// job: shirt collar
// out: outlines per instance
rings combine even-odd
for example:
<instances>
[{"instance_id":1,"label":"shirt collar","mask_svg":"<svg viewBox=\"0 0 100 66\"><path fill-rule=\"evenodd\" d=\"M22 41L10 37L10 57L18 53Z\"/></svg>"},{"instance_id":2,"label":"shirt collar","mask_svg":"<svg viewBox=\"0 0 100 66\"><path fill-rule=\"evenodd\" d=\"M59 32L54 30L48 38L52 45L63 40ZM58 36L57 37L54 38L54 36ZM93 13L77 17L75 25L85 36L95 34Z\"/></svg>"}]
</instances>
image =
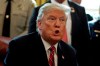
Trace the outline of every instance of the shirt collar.
<instances>
[{"instance_id":1,"label":"shirt collar","mask_svg":"<svg viewBox=\"0 0 100 66\"><path fill-rule=\"evenodd\" d=\"M43 43L46 51L48 51L48 49L52 46L50 44L41 37ZM56 48L56 52L57 52L57 48L58 44L57 42L54 46Z\"/></svg>"}]
</instances>

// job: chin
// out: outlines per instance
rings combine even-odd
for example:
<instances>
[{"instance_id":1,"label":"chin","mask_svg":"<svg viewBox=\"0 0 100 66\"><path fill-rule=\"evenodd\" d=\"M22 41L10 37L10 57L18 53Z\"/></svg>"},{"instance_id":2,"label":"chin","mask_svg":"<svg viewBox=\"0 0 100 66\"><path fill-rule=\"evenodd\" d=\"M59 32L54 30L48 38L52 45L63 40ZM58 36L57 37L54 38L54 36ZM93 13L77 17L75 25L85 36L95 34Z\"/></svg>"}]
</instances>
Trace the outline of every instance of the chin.
<instances>
[{"instance_id":1,"label":"chin","mask_svg":"<svg viewBox=\"0 0 100 66\"><path fill-rule=\"evenodd\" d=\"M59 37L55 37L51 39L55 40L53 41L58 41L62 39Z\"/></svg>"}]
</instances>

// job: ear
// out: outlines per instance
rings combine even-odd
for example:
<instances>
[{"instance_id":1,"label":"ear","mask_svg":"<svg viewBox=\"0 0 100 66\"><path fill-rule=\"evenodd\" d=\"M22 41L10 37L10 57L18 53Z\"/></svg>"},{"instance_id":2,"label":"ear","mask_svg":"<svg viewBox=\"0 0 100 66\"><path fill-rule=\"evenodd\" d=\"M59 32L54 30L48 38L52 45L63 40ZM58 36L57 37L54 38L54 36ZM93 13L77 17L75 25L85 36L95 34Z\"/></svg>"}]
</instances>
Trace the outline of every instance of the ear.
<instances>
[{"instance_id":1,"label":"ear","mask_svg":"<svg viewBox=\"0 0 100 66\"><path fill-rule=\"evenodd\" d=\"M42 21L38 20L37 25L38 29L41 30L41 22Z\"/></svg>"}]
</instances>

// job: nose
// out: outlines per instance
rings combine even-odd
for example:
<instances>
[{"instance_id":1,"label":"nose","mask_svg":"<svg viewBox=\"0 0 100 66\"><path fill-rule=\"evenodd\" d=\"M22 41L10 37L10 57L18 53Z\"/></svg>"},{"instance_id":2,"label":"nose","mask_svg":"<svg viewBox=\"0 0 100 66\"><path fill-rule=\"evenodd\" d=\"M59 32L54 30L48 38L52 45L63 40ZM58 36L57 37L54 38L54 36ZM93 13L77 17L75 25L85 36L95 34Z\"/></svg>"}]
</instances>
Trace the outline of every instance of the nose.
<instances>
[{"instance_id":1,"label":"nose","mask_svg":"<svg viewBox=\"0 0 100 66\"><path fill-rule=\"evenodd\" d=\"M55 27L58 28L60 28L60 24L61 26L60 21L58 18L55 23Z\"/></svg>"}]
</instances>

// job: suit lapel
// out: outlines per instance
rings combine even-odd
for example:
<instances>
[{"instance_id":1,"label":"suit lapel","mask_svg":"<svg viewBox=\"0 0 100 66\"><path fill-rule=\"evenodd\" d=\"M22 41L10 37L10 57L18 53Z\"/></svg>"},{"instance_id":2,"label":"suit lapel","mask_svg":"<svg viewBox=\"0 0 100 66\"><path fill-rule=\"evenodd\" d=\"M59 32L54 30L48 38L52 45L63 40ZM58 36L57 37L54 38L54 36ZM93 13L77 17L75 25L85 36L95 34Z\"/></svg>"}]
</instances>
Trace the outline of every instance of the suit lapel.
<instances>
[{"instance_id":1,"label":"suit lapel","mask_svg":"<svg viewBox=\"0 0 100 66\"><path fill-rule=\"evenodd\" d=\"M61 48L63 48L61 44L60 45L61 41L58 45L57 49L58 61L58 66L65 66L65 59L64 50Z\"/></svg>"},{"instance_id":2,"label":"suit lapel","mask_svg":"<svg viewBox=\"0 0 100 66\"><path fill-rule=\"evenodd\" d=\"M71 31L72 29L71 33L74 33L72 32L76 33L74 32L76 25L77 21L76 23L77 19L77 15L74 5L70 2L68 0L68 3L71 9L71 17L72 23L72 27Z\"/></svg>"},{"instance_id":3,"label":"suit lapel","mask_svg":"<svg viewBox=\"0 0 100 66\"><path fill-rule=\"evenodd\" d=\"M49 66L47 56L43 43L38 47L40 48L39 51L40 49L39 54L40 59L38 60L41 60L43 66Z\"/></svg>"},{"instance_id":4,"label":"suit lapel","mask_svg":"<svg viewBox=\"0 0 100 66\"><path fill-rule=\"evenodd\" d=\"M45 48L41 39L38 39L41 41L37 43L39 43L38 49L39 47L39 58L40 56L39 60L41 60L42 64L41 65L45 66L49 66L47 56L45 49Z\"/></svg>"},{"instance_id":5,"label":"suit lapel","mask_svg":"<svg viewBox=\"0 0 100 66\"><path fill-rule=\"evenodd\" d=\"M72 30L71 28L72 31L70 32L74 33L78 33L76 32L74 31L78 29L76 29L78 21L77 20L77 16L79 16L75 13L73 13L71 12L72 25Z\"/></svg>"},{"instance_id":6,"label":"suit lapel","mask_svg":"<svg viewBox=\"0 0 100 66\"><path fill-rule=\"evenodd\" d=\"M30 52L31 58L33 61L36 59L35 64L38 66L42 65L43 66L49 66L47 57L45 49L43 43L39 34L33 34L35 35L31 37L33 38L30 39L32 39L30 43L31 43L31 46L29 46L33 49L29 51L33 52L34 50L34 52L31 56L31 54ZM34 56L36 57L31 57ZM37 40L38 40L38 41L37 42Z\"/></svg>"},{"instance_id":7,"label":"suit lapel","mask_svg":"<svg viewBox=\"0 0 100 66\"><path fill-rule=\"evenodd\" d=\"M73 61L72 63L71 59L72 58L69 50L70 49L69 46L67 46L64 42L60 41L60 44L59 42L57 50L58 60L58 66L73 66Z\"/></svg>"},{"instance_id":8,"label":"suit lapel","mask_svg":"<svg viewBox=\"0 0 100 66\"><path fill-rule=\"evenodd\" d=\"M62 54L61 46L59 44L57 49L58 61L58 66L62 66L63 63Z\"/></svg>"},{"instance_id":9,"label":"suit lapel","mask_svg":"<svg viewBox=\"0 0 100 66\"><path fill-rule=\"evenodd\" d=\"M71 2L68 1L68 3L71 9L71 14L72 26L71 30L72 42L75 36L76 36L79 31L80 30L76 28L81 28L79 27L80 23L79 16L78 16L76 8L77 8L76 5L75 5ZM73 45L73 42L72 43Z\"/></svg>"}]
</instances>

